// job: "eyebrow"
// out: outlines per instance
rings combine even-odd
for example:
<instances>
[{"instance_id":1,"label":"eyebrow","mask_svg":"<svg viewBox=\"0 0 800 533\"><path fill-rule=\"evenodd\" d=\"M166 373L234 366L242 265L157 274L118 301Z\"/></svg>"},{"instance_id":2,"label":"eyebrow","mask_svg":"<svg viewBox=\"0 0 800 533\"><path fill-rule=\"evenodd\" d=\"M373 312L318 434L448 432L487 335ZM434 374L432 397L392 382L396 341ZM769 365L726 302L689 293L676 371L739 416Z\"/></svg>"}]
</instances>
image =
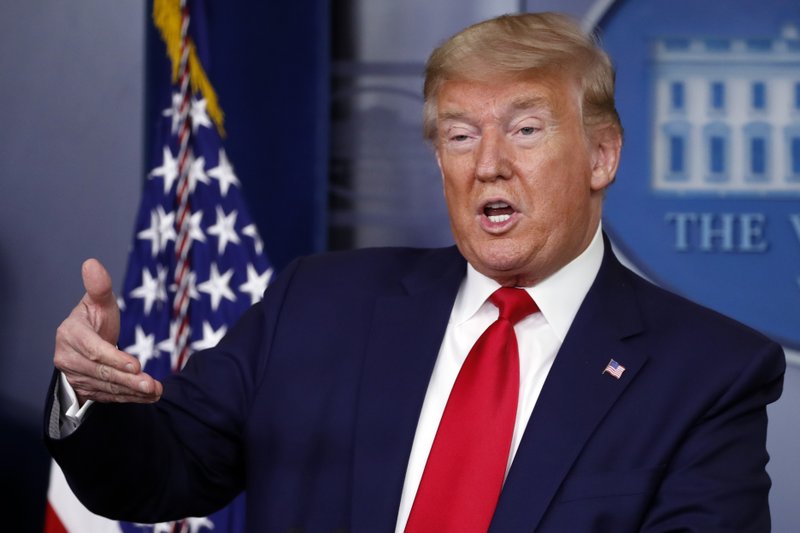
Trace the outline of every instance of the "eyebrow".
<instances>
[{"instance_id":1,"label":"eyebrow","mask_svg":"<svg viewBox=\"0 0 800 533\"><path fill-rule=\"evenodd\" d=\"M512 101L511 106L514 109L518 110L522 109L541 108L549 108L550 106L548 99L542 96L524 96Z\"/></svg>"},{"instance_id":2,"label":"eyebrow","mask_svg":"<svg viewBox=\"0 0 800 533\"><path fill-rule=\"evenodd\" d=\"M444 111L439 114L437 118L441 121L450 120L458 121L460 120L464 120L467 115L465 112L459 111Z\"/></svg>"}]
</instances>

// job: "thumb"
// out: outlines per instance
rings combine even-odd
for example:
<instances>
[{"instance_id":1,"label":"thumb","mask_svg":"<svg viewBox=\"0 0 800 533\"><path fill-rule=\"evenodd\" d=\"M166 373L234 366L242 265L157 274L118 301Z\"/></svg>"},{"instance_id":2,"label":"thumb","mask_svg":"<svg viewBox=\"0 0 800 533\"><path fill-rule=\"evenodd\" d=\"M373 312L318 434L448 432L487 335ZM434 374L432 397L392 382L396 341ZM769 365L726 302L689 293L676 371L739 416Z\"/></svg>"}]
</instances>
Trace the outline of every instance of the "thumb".
<instances>
[{"instance_id":1,"label":"thumb","mask_svg":"<svg viewBox=\"0 0 800 533\"><path fill-rule=\"evenodd\" d=\"M82 266L81 272L84 286L88 299L87 304L92 304L102 306L115 305L115 299L112 288L112 281L110 276L104 266L97 259L87 259Z\"/></svg>"},{"instance_id":2,"label":"thumb","mask_svg":"<svg viewBox=\"0 0 800 533\"><path fill-rule=\"evenodd\" d=\"M102 264L95 259L88 259L83 263L81 271L83 282L86 292L82 301L86 316L95 331L108 342L115 343L119 334L119 309L112 288L112 279Z\"/></svg>"}]
</instances>

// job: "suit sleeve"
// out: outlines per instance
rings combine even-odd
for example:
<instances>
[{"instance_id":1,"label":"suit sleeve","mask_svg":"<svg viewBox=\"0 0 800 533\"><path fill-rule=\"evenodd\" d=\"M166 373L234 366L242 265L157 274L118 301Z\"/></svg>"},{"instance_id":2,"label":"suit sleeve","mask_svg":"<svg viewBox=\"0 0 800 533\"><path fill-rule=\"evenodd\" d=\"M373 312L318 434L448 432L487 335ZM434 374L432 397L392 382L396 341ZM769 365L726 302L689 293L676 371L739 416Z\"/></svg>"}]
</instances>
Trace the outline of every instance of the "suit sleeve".
<instances>
[{"instance_id":1,"label":"suit sleeve","mask_svg":"<svg viewBox=\"0 0 800 533\"><path fill-rule=\"evenodd\" d=\"M54 381L51 385L45 409L44 432L45 444L62 469L72 490L87 508L100 515L128 521L154 523L190 516L204 516L222 507L243 490L245 481L244 440L251 400L260 384L280 310L297 266L296 261L272 282L261 302L250 308L215 348L194 354L181 372L164 380L164 395L160 401L151 405L95 403L78 429L64 439L53 438L49 430L54 402Z\"/></svg>"},{"instance_id":2,"label":"suit sleeve","mask_svg":"<svg viewBox=\"0 0 800 533\"><path fill-rule=\"evenodd\" d=\"M766 406L778 399L782 391L785 357L780 346L770 342L757 357L751 357L725 391L689 430L671 458L659 489L645 518L642 531L647 533L666 532L694 532L698 533L735 532L761 533L770 531L768 496L771 482L765 468L769 458L766 450L767 418Z\"/></svg>"}]
</instances>

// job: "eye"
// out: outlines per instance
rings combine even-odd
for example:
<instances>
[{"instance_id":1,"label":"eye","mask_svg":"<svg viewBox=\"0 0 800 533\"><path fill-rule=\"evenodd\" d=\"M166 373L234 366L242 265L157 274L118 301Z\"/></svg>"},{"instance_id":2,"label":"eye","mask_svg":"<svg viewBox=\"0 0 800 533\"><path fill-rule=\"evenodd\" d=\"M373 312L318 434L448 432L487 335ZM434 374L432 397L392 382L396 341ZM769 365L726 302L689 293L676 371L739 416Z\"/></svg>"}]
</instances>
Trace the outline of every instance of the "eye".
<instances>
[{"instance_id":1,"label":"eye","mask_svg":"<svg viewBox=\"0 0 800 533\"><path fill-rule=\"evenodd\" d=\"M534 134L539 129L532 126L526 126L519 129L519 133L523 135L524 136L529 136Z\"/></svg>"},{"instance_id":2,"label":"eye","mask_svg":"<svg viewBox=\"0 0 800 533\"><path fill-rule=\"evenodd\" d=\"M451 137L451 140L457 142L461 142L465 141L469 138L467 135L463 134L458 134Z\"/></svg>"}]
</instances>

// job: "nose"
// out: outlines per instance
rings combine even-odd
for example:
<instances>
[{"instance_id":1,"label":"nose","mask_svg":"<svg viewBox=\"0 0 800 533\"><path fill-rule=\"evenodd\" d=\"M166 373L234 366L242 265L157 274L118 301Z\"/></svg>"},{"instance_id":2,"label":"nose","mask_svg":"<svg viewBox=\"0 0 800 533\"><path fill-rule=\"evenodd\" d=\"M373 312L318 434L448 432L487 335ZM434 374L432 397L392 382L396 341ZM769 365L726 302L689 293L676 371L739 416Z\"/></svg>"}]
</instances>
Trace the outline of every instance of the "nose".
<instances>
[{"instance_id":1,"label":"nose","mask_svg":"<svg viewBox=\"0 0 800 533\"><path fill-rule=\"evenodd\" d=\"M486 130L482 135L477 147L475 167L475 175L478 180L483 181L494 181L500 179L507 179L511 177L511 171L510 148L504 135L500 132Z\"/></svg>"}]
</instances>

